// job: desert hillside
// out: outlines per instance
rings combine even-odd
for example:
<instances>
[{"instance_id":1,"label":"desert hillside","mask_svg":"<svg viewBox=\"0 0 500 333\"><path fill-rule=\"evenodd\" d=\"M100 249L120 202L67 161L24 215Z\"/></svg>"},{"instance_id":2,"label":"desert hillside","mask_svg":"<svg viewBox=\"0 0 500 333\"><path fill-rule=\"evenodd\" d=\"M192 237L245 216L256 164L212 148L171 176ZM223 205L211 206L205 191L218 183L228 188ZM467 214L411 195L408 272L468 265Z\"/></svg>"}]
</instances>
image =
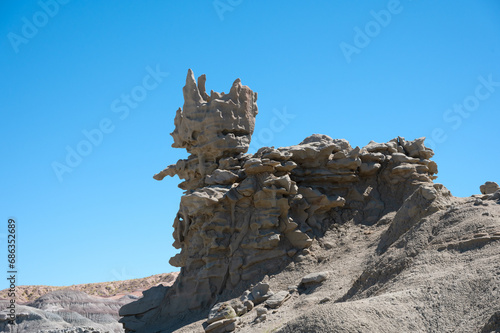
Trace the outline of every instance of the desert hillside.
<instances>
[{"instance_id":1,"label":"desert hillside","mask_svg":"<svg viewBox=\"0 0 500 333\"><path fill-rule=\"evenodd\" d=\"M74 285L61 287L55 286L34 285L26 286L17 286L17 303L29 303L46 294L54 291L68 289L85 292L88 295L104 297L122 296L127 294L131 294L140 296L142 291L150 288L162 283L167 286L174 282L179 272L174 273L166 273L153 275L148 277L128 280L115 281ZM8 299L8 289L0 290L0 299Z\"/></svg>"},{"instance_id":2,"label":"desert hillside","mask_svg":"<svg viewBox=\"0 0 500 333\"><path fill-rule=\"evenodd\" d=\"M33 332L40 333L101 333L108 332L119 333L123 332L122 326L118 321L120 308L128 303L139 300L145 290L155 290L155 288L168 288L175 280L179 273L166 273L138 279L76 285L64 287L40 286L20 286L21 296L16 305L16 318L14 326L9 323L9 300L5 298L0 299L0 332L22 332L29 333ZM4 289L2 295L7 296Z\"/></svg>"}]
</instances>

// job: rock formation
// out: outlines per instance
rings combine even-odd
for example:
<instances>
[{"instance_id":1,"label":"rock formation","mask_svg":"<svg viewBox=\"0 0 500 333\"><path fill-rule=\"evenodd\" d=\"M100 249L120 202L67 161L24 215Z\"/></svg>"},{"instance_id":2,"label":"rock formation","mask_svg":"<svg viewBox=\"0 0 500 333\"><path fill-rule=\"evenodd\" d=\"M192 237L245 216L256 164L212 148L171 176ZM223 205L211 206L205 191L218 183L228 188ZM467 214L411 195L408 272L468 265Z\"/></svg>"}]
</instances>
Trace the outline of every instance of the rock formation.
<instances>
[{"instance_id":1,"label":"rock formation","mask_svg":"<svg viewBox=\"0 0 500 333\"><path fill-rule=\"evenodd\" d=\"M246 154L253 131L257 112L257 95L237 78L228 94L211 92L210 97L205 90L205 75L200 76L196 85L194 74L189 69L184 89L184 107L176 112L173 148L186 148L191 156L168 167L153 177L158 180L176 175L184 181L178 186L185 191L174 224L174 247L181 251L170 260L171 265L182 268L179 277L171 288L162 291L161 296L144 297L143 302L148 302L148 307L135 302L121 309L121 321L128 332L167 331L168 322L186 311L206 311L215 303L240 296L266 275L276 274L291 264L301 261L311 252L307 249L333 227L349 224L367 227L392 222L379 244L378 253L383 253L411 229L413 223L449 205L451 195L442 185L432 183L438 170L436 163L431 160L434 152L424 146L424 138L409 140L399 137L384 143L371 142L363 148L353 147L344 139L333 139L325 135L313 134L297 145L279 148L263 147L252 155ZM234 320L226 319L225 326L233 326ZM283 298L275 299L273 304L279 304Z\"/></svg>"},{"instance_id":2,"label":"rock formation","mask_svg":"<svg viewBox=\"0 0 500 333\"><path fill-rule=\"evenodd\" d=\"M128 280L121 280L108 282L90 283L67 286L54 286L38 285L16 286L16 297L17 303L25 304L30 303L47 294L54 291L67 289L81 291L91 296L110 297L119 297L131 294L137 296L141 296L143 291L157 285L162 284L169 287L177 278L178 272L172 273L164 273L136 279ZM0 300L5 299L9 299L9 289L0 290Z\"/></svg>"},{"instance_id":3,"label":"rock formation","mask_svg":"<svg viewBox=\"0 0 500 333\"><path fill-rule=\"evenodd\" d=\"M16 305L16 325L13 326L8 323L7 309L8 301L0 301L0 324L0 332L10 332L10 326L20 332L55 333L69 333L78 332L85 333L124 332L121 326L118 322L118 310L124 305L138 299L138 296L127 295L117 299L91 296L81 291L66 289L51 292L39 298L34 302L23 305Z\"/></svg>"},{"instance_id":4,"label":"rock formation","mask_svg":"<svg viewBox=\"0 0 500 333\"><path fill-rule=\"evenodd\" d=\"M480 186L480 192L483 194L492 194L499 190L500 190L500 186L495 182L487 181L486 183Z\"/></svg>"},{"instance_id":5,"label":"rock formation","mask_svg":"<svg viewBox=\"0 0 500 333\"><path fill-rule=\"evenodd\" d=\"M165 273L137 279L98 283L91 283L64 287L46 286L16 286L16 326L9 325L9 311L8 307L10 303L9 289L0 291L0 332L49 333L119 333L123 332L122 326L118 321L119 317L118 310L123 306L133 301L141 301L142 292L147 289L146 293L170 286L177 276L177 273Z\"/></svg>"}]
</instances>

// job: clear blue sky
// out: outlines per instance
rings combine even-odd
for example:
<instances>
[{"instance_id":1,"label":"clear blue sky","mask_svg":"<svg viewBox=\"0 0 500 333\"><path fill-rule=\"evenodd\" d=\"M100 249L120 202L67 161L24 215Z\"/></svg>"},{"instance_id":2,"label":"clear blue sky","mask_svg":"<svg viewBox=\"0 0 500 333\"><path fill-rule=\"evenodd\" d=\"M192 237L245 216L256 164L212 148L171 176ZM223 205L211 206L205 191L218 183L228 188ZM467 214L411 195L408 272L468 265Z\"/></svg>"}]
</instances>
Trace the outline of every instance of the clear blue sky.
<instances>
[{"instance_id":1,"label":"clear blue sky","mask_svg":"<svg viewBox=\"0 0 500 333\"><path fill-rule=\"evenodd\" d=\"M456 197L479 193L479 185L488 180L499 181L500 67L500 2L495 0L467 1L256 1L244 0L196 1L59 1L57 9L53 0L9 1L0 3L0 28L1 186L0 269L6 271L6 222L13 215L18 223L18 256L19 284L65 285L142 277L177 270L167 262L176 252L172 245L172 225L181 196L178 177L155 182L152 175L187 155L183 150L171 148L174 113L183 104L182 91L188 67L198 76L207 73L207 89L227 92L236 77L259 94L255 138L260 146L286 146L296 144L316 132L349 140L352 146L365 146L371 139L382 143L400 135L412 139L423 136L433 139L439 179ZM73 156L67 164L68 150L87 154L79 160ZM88 145L84 131L93 135L94 144ZM276 124L277 113L289 115ZM1 278L0 290L8 286ZM59 177L53 169L59 165Z\"/></svg>"}]
</instances>

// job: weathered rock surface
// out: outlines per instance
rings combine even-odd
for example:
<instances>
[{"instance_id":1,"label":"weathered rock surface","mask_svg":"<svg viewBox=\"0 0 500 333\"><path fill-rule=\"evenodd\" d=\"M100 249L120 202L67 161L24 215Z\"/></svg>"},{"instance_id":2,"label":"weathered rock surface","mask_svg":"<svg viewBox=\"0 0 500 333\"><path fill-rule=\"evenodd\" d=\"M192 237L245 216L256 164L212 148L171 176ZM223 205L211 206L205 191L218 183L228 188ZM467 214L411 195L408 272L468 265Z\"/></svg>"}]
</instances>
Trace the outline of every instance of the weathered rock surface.
<instances>
[{"instance_id":1,"label":"weathered rock surface","mask_svg":"<svg viewBox=\"0 0 500 333\"><path fill-rule=\"evenodd\" d=\"M290 299L290 295L288 291L281 291L274 294L265 301L265 305L270 308L273 309L280 307L289 297Z\"/></svg>"},{"instance_id":2,"label":"weathered rock surface","mask_svg":"<svg viewBox=\"0 0 500 333\"><path fill-rule=\"evenodd\" d=\"M186 148L191 155L155 175L155 179L177 175L184 180L179 186L185 190L174 225L174 246L181 250L169 263L182 269L178 279L156 306L144 313L129 313L120 320L128 332L203 332L202 325L214 303L226 302L240 317L227 328L245 332L266 331L295 332L347 332L458 331L469 332L492 326L491 315L499 310L498 273L500 192L468 199L454 198L443 185L433 183L437 169L432 150L424 146L424 137L412 141L399 137L384 143L371 142L363 148L353 147L345 140L314 134L297 145L279 148L263 147L254 154L246 154L257 111L256 94L236 80L228 95L205 92L205 76L200 77L197 85L190 70L184 88L185 105L175 116L174 147ZM306 277L314 288L290 288L290 284L301 285L303 276L316 272L329 272ZM223 326L220 319L210 324L214 330ZM263 313L263 306L276 307L270 312Z\"/></svg>"},{"instance_id":3,"label":"weathered rock surface","mask_svg":"<svg viewBox=\"0 0 500 333\"><path fill-rule=\"evenodd\" d=\"M311 273L303 277L301 281L301 284L306 286L320 283L326 280L329 276L328 272L314 272L316 273Z\"/></svg>"},{"instance_id":4,"label":"weathered rock surface","mask_svg":"<svg viewBox=\"0 0 500 333\"><path fill-rule=\"evenodd\" d=\"M146 312L156 307L163 299L169 287L166 287L162 285L159 285L143 292L143 297L139 299L135 302L127 304L120 308L119 315L124 316L132 314L141 314Z\"/></svg>"},{"instance_id":5,"label":"weathered rock surface","mask_svg":"<svg viewBox=\"0 0 500 333\"><path fill-rule=\"evenodd\" d=\"M232 318L230 319L224 319L214 322L210 324L205 328L205 332L208 333L218 333L231 332L235 330L236 329L236 325L235 323L237 319L236 318Z\"/></svg>"},{"instance_id":6,"label":"weathered rock surface","mask_svg":"<svg viewBox=\"0 0 500 333\"><path fill-rule=\"evenodd\" d=\"M492 194L499 190L500 190L500 186L495 182L487 181L486 183L480 186L480 192L483 194Z\"/></svg>"},{"instance_id":7,"label":"weathered rock surface","mask_svg":"<svg viewBox=\"0 0 500 333\"><path fill-rule=\"evenodd\" d=\"M266 300L274 294L270 289L270 287L268 283L264 283L260 282L256 286L252 288L251 293L251 300L253 301L254 305L258 305Z\"/></svg>"},{"instance_id":8,"label":"weathered rock surface","mask_svg":"<svg viewBox=\"0 0 500 333\"><path fill-rule=\"evenodd\" d=\"M237 316L235 311L229 304L225 303L218 303L210 310L207 322L207 324L210 324L216 321L218 321L223 319L227 319L236 318L236 315Z\"/></svg>"}]
</instances>

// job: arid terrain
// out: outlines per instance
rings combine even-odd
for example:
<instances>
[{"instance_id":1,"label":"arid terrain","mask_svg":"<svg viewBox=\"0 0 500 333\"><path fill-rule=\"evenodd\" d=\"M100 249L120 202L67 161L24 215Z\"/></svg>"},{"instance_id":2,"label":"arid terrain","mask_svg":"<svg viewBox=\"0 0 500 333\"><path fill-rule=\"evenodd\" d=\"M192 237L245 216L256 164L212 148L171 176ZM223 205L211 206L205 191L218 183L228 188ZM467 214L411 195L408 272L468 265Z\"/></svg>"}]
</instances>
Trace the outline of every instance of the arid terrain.
<instances>
[{"instance_id":1,"label":"arid terrain","mask_svg":"<svg viewBox=\"0 0 500 333\"><path fill-rule=\"evenodd\" d=\"M500 187L494 182L479 183L476 194L464 198L454 197L443 184L435 183L439 167L432 159L434 152L425 145L425 138L409 140L399 136L385 143L369 142L365 147L352 147L347 140L314 133L296 145L285 147L263 147L253 154L245 154L249 146L257 113L257 94L236 79L228 94L205 91L205 74L196 79L190 69L183 89L184 105L176 111L173 147L186 149L190 156L168 166L153 177L157 180L176 175L183 181L178 186L185 191L174 224L174 247L181 250L169 263L182 269L176 281L170 288L157 288L147 291L141 299L123 306L120 311L126 332L218 333L223 332L395 332L495 332L500 330Z\"/></svg>"},{"instance_id":2,"label":"arid terrain","mask_svg":"<svg viewBox=\"0 0 500 333\"><path fill-rule=\"evenodd\" d=\"M403 211L387 214L374 226L352 225L332 225L326 233L277 274L269 274L262 279L275 294L284 291L289 297L279 307L273 308L264 301L243 315L234 317L236 324L235 332L247 333L258 332L277 332L284 333L307 332L471 332L483 333L500 332L500 191L494 200L483 200L475 197L465 198L451 198L448 207L444 206L438 211L425 217L403 220L408 223L404 229L395 228ZM204 331L209 314L205 311L193 323L187 314L183 320L161 332L191 333ZM325 281L301 286L302 278L308 274L327 272ZM243 291L240 297L229 299L221 297L215 302L224 301L238 309L239 303L246 299ZM388 241L391 234L395 234L394 241Z\"/></svg>"},{"instance_id":3,"label":"arid terrain","mask_svg":"<svg viewBox=\"0 0 500 333\"><path fill-rule=\"evenodd\" d=\"M186 149L190 156L168 166L153 177L159 181L168 176L177 176L182 180L178 187L184 190L174 223L173 246L181 251L170 259L170 265L179 267L181 272L135 280L61 288L45 287L23 287L23 298L30 302L20 307L16 328L20 332L57 333L101 333L105 332L148 333L255 333L432 332L500 332L500 185L490 181L478 185L477 192L468 197L456 197L442 184L435 182L439 168L432 159L434 152L425 145L425 138L409 140L399 136L385 143L369 142L365 147L352 147L348 141L321 134L312 134L296 145L284 147L263 147L253 154L247 154L258 112L257 95L237 78L228 93L206 92L204 74L197 79L189 69L183 90L184 106L176 111L173 147ZM8 333L5 310L0 313L0 329Z\"/></svg>"},{"instance_id":4,"label":"arid terrain","mask_svg":"<svg viewBox=\"0 0 500 333\"><path fill-rule=\"evenodd\" d=\"M12 327L13 332L67 333L78 332L123 332L122 326L118 322L118 311L120 307L140 298L143 291L159 285L170 286L179 274L177 272L160 274L138 279L97 283L83 284L63 287L49 286L20 286L16 288L18 292L16 311L17 318L16 325ZM9 300L6 290L1 290L0 295L0 332L11 332L6 310Z\"/></svg>"},{"instance_id":5,"label":"arid terrain","mask_svg":"<svg viewBox=\"0 0 500 333\"><path fill-rule=\"evenodd\" d=\"M89 295L103 297L120 297L126 295L133 295L140 296L142 291L150 288L159 284L167 285L175 280L178 274L179 273L166 273L153 275L148 277L129 280L82 284L62 287L38 285L30 286L17 286L17 301L22 304L31 302L48 293L58 290L70 289L84 292ZM0 299L8 299L8 289L0 290Z\"/></svg>"}]
</instances>

